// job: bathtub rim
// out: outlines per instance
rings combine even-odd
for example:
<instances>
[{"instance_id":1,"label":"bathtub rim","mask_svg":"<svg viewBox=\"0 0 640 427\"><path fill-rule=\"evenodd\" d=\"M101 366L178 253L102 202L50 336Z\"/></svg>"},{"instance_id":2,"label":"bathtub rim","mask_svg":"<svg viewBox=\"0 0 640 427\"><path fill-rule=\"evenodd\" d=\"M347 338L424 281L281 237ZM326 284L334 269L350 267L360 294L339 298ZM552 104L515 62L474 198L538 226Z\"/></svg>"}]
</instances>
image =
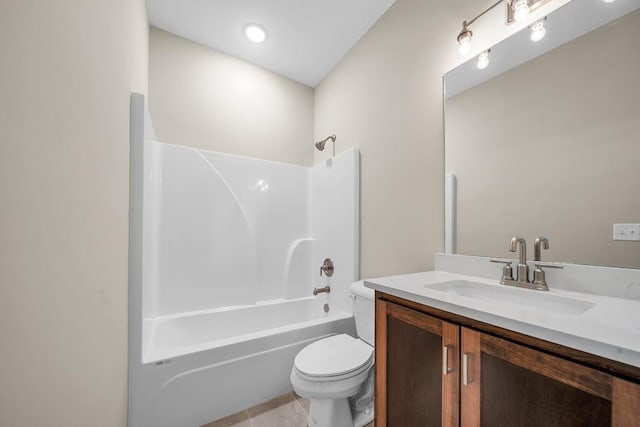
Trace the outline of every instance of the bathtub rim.
<instances>
[{"instance_id":1,"label":"bathtub rim","mask_svg":"<svg viewBox=\"0 0 640 427\"><path fill-rule=\"evenodd\" d=\"M164 323L174 320L205 315L272 305L284 305L304 301L320 300L318 297L305 297L289 300L272 300L255 304L193 311L166 315L147 320L145 324L148 329L144 335L147 341L146 350L143 354L140 362L144 365L153 364L159 365L165 363L171 359L191 354L223 347L272 335L281 334L293 330L345 319L353 318L353 314L338 308L334 309L324 316L272 328L264 329L257 331L226 338L211 340L192 345L171 347L164 347L155 345L154 340L156 329Z\"/></svg>"},{"instance_id":2,"label":"bathtub rim","mask_svg":"<svg viewBox=\"0 0 640 427\"><path fill-rule=\"evenodd\" d=\"M258 301L253 304L247 304L231 306L227 306L190 311L184 312L159 315L148 319L154 321L163 321L181 318L190 317L223 312L248 309L273 305L285 305L295 303L302 301L311 301L316 300L319 302L322 296L307 296L297 298L287 299L281 298L262 301Z\"/></svg>"}]
</instances>

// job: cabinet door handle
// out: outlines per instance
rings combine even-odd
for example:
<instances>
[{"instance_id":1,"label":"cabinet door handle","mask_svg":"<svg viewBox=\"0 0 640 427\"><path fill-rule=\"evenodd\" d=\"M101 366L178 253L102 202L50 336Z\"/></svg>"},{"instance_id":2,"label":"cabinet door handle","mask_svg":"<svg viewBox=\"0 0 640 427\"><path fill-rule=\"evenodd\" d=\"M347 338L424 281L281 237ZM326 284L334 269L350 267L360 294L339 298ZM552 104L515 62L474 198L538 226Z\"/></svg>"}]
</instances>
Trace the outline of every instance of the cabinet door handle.
<instances>
[{"instance_id":1,"label":"cabinet door handle","mask_svg":"<svg viewBox=\"0 0 640 427\"><path fill-rule=\"evenodd\" d=\"M450 366L448 362L449 358L449 350L453 348L453 346L451 345L444 345L443 348L443 362L442 360L443 366L443 375L447 375L454 371L453 370L453 369L448 367Z\"/></svg>"},{"instance_id":2,"label":"cabinet door handle","mask_svg":"<svg viewBox=\"0 0 640 427\"><path fill-rule=\"evenodd\" d=\"M469 358L473 357L472 356L472 353L464 353L463 356L463 385L467 385L473 381L468 372L469 370Z\"/></svg>"}]
</instances>

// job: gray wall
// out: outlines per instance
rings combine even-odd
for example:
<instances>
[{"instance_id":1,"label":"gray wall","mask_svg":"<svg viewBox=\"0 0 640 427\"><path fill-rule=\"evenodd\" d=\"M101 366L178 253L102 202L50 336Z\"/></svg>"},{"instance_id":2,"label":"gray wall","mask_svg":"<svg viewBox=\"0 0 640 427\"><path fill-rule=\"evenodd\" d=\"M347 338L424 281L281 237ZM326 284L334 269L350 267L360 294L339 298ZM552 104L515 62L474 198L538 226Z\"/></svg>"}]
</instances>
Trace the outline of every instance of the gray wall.
<instances>
[{"instance_id":1,"label":"gray wall","mask_svg":"<svg viewBox=\"0 0 640 427\"><path fill-rule=\"evenodd\" d=\"M452 62L459 60L455 39L465 12L458 6L445 2L398 0L336 67L316 88L315 109L315 137L320 138L333 133L337 135L337 151L356 145L361 151L361 274L363 278L433 269L433 254L443 249L443 177L442 76ZM316 162L327 157L326 153L316 153Z\"/></svg>"},{"instance_id":2,"label":"gray wall","mask_svg":"<svg viewBox=\"0 0 640 427\"><path fill-rule=\"evenodd\" d=\"M0 336L2 344L0 375L0 426L125 426L127 411L127 294L129 187L129 100L131 91L146 92L147 76L148 24L144 0L71 1L0 0L0 300Z\"/></svg>"},{"instance_id":3,"label":"gray wall","mask_svg":"<svg viewBox=\"0 0 640 427\"><path fill-rule=\"evenodd\" d=\"M152 27L150 31L149 76L149 108L158 139L163 142L300 165L311 165L313 160L313 89L241 60Z\"/></svg>"}]
</instances>

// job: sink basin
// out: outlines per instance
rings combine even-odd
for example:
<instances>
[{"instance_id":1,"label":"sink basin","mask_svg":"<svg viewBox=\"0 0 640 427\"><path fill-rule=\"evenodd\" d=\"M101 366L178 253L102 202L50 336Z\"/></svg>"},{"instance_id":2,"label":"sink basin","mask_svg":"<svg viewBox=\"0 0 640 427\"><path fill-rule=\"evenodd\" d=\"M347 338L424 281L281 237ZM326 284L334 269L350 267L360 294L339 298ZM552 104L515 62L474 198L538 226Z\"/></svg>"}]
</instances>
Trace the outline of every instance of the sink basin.
<instances>
[{"instance_id":1,"label":"sink basin","mask_svg":"<svg viewBox=\"0 0 640 427\"><path fill-rule=\"evenodd\" d=\"M582 314L596 305L592 302L562 296L554 295L544 291L522 289L506 286L499 286L461 280L453 280L423 286L426 288L457 296L495 303L517 305L532 311L563 316L576 316Z\"/></svg>"}]
</instances>

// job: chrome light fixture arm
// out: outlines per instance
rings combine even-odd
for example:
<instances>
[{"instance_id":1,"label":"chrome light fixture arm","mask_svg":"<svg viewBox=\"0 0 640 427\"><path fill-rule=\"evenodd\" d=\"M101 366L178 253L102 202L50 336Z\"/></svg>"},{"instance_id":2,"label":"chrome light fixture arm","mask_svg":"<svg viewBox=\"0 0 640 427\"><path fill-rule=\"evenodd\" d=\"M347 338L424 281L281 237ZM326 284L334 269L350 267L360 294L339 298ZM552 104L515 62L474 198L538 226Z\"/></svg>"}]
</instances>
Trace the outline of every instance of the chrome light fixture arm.
<instances>
[{"instance_id":1,"label":"chrome light fixture arm","mask_svg":"<svg viewBox=\"0 0 640 427\"><path fill-rule=\"evenodd\" d=\"M508 17L507 24L512 23L511 19L518 21L522 20L527 16L532 8L545 3L550 0L498 0L480 13L471 19L463 21L462 25L462 29L458 35L457 40L460 46L460 51L463 55L470 51L470 44L473 33L469 27L481 17L496 7L504 2L508 7Z\"/></svg>"}]
</instances>

